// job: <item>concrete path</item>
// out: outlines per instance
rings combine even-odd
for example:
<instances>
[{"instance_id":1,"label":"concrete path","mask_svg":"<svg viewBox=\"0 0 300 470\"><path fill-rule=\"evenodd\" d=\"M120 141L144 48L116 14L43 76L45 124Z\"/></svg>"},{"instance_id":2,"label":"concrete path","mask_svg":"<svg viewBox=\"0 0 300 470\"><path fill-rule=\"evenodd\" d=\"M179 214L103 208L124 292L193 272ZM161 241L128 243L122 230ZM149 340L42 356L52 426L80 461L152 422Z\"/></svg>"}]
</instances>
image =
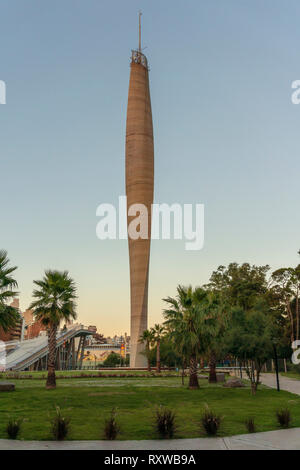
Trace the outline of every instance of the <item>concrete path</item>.
<instances>
[{"instance_id":1,"label":"concrete path","mask_svg":"<svg viewBox=\"0 0 300 470\"><path fill-rule=\"evenodd\" d=\"M281 375L279 375L280 388L281 390L285 390L295 394L300 395L300 380L288 378ZM276 375L271 373L263 373L265 374L261 374L261 382L265 385L266 385L272 388L277 388L276 379Z\"/></svg>"},{"instance_id":2,"label":"concrete path","mask_svg":"<svg viewBox=\"0 0 300 470\"><path fill-rule=\"evenodd\" d=\"M176 439L170 440L116 441L68 441L64 442L48 441L26 441L0 440L0 450L104 450L108 451L121 450L131 451L132 450L218 450L300 450L300 428L291 428L293 429L271 431L262 433L246 434L223 438Z\"/></svg>"}]
</instances>

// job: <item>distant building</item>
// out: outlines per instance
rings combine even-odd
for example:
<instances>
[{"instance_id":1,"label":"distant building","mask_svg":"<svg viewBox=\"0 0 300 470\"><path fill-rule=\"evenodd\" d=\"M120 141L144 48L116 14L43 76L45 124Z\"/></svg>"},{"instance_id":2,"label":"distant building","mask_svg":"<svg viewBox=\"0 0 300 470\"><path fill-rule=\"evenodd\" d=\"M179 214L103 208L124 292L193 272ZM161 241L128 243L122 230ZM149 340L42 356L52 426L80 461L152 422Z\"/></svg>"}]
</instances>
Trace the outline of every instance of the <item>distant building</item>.
<instances>
[{"instance_id":1,"label":"distant building","mask_svg":"<svg viewBox=\"0 0 300 470\"><path fill-rule=\"evenodd\" d=\"M126 332L124 336L118 336L116 334L113 338L109 337L105 338L101 335L97 334L93 336L93 340L88 342L85 347L83 360L85 364L89 362L93 365L93 363L100 363L104 362L107 357L112 353L120 354L124 359L128 353L130 349L128 341L128 337ZM100 337L100 341L97 341L98 337Z\"/></svg>"},{"instance_id":2,"label":"distant building","mask_svg":"<svg viewBox=\"0 0 300 470\"><path fill-rule=\"evenodd\" d=\"M25 339L32 339L40 335L41 332L46 330L45 326L39 321L35 321L34 319L33 310L27 309L23 314L19 308L19 299L15 298L10 305L13 307L18 309L20 313L20 320L17 324L15 328L5 333L0 327L0 340L7 342L8 341L19 341Z\"/></svg>"},{"instance_id":3,"label":"distant building","mask_svg":"<svg viewBox=\"0 0 300 470\"><path fill-rule=\"evenodd\" d=\"M84 350L84 356L83 361L85 365L89 362L92 364L93 362L96 363L101 363L105 361L105 360L112 352L121 355L121 345L114 343L106 344L108 343L105 344L94 344L86 346Z\"/></svg>"},{"instance_id":4,"label":"distant building","mask_svg":"<svg viewBox=\"0 0 300 470\"><path fill-rule=\"evenodd\" d=\"M28 309L24 312L23 313L23 317L25 321L25 325L27 326L33 323L34 323L34 319L33 310L29 309Z\"/></svg>"},{"instance_id":5,"label":"distant building","mask_svg":"<svg viewBox=\"0 0 300 470\"><path fill-rule=\"evenodd\" d=\"M5 331L0 327L0 340L3 341L16 341L21 339L22 331L22 322L23 324L22 317L20 320L14 328L7 332L3 332ZM15 298L10 305L11 306L19 310L19 299Z\"/></svg>"},{"instance_id":6,"label":"distant building","mask_svg":"<svg viewBox=\"0 0 300 470\"><path fill-rule=\"evenodd\" d=\"M97 332L97 327L92 325L91 325L89 326L88 327L88 331L90 331L94 334L98 333Z\"/></svg>"},{"instance_id":7,"label":"distant building","mask_svg":"<svg viewBox=\"0 0 300 470\"><path fill-rule=\"evenodd\" d=\"M26 326L24 338L25 336L25 339L31 339L35 338L40 335L40 334L42 331L46 331L46 327L40 322L42 321L35 321L30 324Z\"/></svg>"}]
</instances>

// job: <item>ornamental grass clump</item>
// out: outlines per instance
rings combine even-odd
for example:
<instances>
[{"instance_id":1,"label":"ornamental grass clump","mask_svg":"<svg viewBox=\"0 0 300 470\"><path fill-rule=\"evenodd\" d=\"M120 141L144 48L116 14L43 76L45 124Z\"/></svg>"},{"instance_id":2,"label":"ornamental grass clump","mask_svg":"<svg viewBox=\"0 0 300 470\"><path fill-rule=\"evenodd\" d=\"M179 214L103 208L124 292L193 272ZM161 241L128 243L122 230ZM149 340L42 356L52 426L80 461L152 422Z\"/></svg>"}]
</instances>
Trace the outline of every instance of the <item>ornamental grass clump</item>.
<instances>
[{"instance_id":1,"label":"ornamental grass clump","mask_svg":"<svg viewBox=\"0 0 300 470\"><path fill-rule=\"evenodd\" d=\"M220 426L222 420L221 416L218 415L206 405L205 406L205 410L202 416L201 421L202 426L206 433L208 435L213 436L211 435L216 435Z\"/></svg>"},{"instance_id":2,"label":"ornamental grass clump","mask_svg":"<svg viewBox=\"0 0 300 470\"><path fill-rule=\"evenodd\" d=\"M282 408L284 409L277 410L276 413L277 420L279 425L283 428L287 428L290 426L291 420L291 414L289 409L287 408Z\"/></svg>"},{"instance_id":3,"label":"ornamental grass clump","mask_svg":"<svg viewBox=\"0 0 300 470\"><path fill-rule=\"evenodd\" d=\"M55 440L61 441L65 439L67 436L69 432L70 428L70 418L66 417L65 418L62 414L59 406L57 406L56 409L56 414L53 419L52 422L51 431L53 436Z\"/></svg>"},{"instance_id":4,"label":"ornamental grass clump","mask_svg":"<svg viewBox=\"0 0 300 470\"><path fill-rule=\"evenodd\" d=\"M255 425L254 418L248 418L247 420L246 418L245 425L248 432L249 433L255 433L256 431L256 427Z\"/></svg>"},{"instance_id":5,"label":"ornamental grass clump","mask_svg":"<svg viewBox=\"0 0 300 470\"><path fill-rule=\"evenodd\" d=\"M7 424L6 428L6 432L10 440L11 439L17 439L18 436L21 429L22 420L20 419L18 419L10 418Z\"/></svg>"},{"instance_id":6,"label":"ornamental grass clump","mask_svg":"<svg viewBox=\"0 0 300 470\"><path fill-rule=\"evenodd\" d=\"M161 405L156 408L154 416L154 427L158 435L162 438L172 438L174 434L176 427L175 422L176 416L174 412L170 409Z\"/></svg>"},{"instance_id":7,"label":"ornamental grass clump","mask_svg":"<svg viewBox=\"0 0 300 470\"><path fill-rule=\"evenodd\" d=\"M116 407L111 410L110 416L109 418L105 420L104 427L104 435L105 439L110 440L115 440L119 434L120 432L120 427L117 420L117 416Z\"/></svg>"}]
</instances>

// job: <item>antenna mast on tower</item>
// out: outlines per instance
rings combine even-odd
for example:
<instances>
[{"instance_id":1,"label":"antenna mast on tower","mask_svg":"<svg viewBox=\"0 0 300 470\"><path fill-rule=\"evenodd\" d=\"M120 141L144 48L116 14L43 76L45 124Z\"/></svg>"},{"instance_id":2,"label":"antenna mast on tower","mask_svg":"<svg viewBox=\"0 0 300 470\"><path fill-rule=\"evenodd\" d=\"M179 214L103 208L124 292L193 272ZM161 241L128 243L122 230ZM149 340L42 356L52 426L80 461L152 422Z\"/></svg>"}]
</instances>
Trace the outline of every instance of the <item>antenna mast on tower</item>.
<instances>
[{"instance_id":1,"label":"antenna mast on tower","mask_svg":"<svg viewBox=\"0 0 300 470\"><path fill-rule=\"evenodd\" d=\"M142 51L141 38L141 19L142 13L143 12L139 11L139 41L138 48L134 50L132 50L132 55L131 59L132 63L135 63L140 64L147 69L148 69L148 65L146 56L144 55Z\"/></svg>"},{"instance_id":2,"label":"antenna mast on tower","mask_svg":"<svg viewBox=\"0 0 300 470\"><path fill-rule=\"evenodd\" d=\"M141 52L141 19L142 13L143 12L139 11L139 52Z\"/></svg>"}]
</instances>

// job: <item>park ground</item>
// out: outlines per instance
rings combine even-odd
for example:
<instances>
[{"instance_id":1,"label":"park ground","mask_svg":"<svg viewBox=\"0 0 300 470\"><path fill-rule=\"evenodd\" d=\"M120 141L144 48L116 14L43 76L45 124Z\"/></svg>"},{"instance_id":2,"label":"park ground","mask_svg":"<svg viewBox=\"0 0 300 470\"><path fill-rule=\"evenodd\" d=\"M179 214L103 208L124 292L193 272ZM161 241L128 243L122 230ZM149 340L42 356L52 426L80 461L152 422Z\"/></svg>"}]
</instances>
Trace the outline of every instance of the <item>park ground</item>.
<instances>
[{"instance_id":1,"label":"park ground","mask_svg":"<svg viewBox=\"0 0 300 470\"><path fill-rule=\"evenodd\" d=\"M206 404L223 417L219 437L246 433L245 420L251 417L255 419L258 432L279 430L275 414L278 409L288 407L291 411L293 427L300 427L300 396L284 391L278 392L274 389L261 385L256 395L252 397L248 383L244 388L229 389L220 385L209 385L206 379L200 379L200 390L187 390L187 377L183 387L179 376L144 376L140 373L131 378L125 373L121 377L107 372L108 376L97 377L95 372L90 372L96 377L88 377L86 371L73 378L68 378L75 373L58 373L57 390L45 390L44 373L21 373L21 378L14 378L12 374L8 377L9 381L15 383L16 392L0 392L0 438L6 438L5 425L10 417L23 419L20 439L29 440L51 440L50 421L55 413L55 407L59 405L63 414L71 418L70 440L97 440L103 438L103 425L112 408L116 407L122 432L119 439L124 440L144 440L157 438L153 425L153 416L156 405L166 405L176 412L177 428L174 438L191 438L204 437L200 423L201 415ZM7 378L3 375L2 380Z\"/></svg>"},{"instance_id":2,"label":"park ground","mask_svg":"<svg viewBox=\"0 0 300 470\"><path fill-rule=\"evenodd\" d=\"M296 372L291 371L284 373L283 371L280 375L284 376L282 377L287 377L293 379L300 380L300 373L298 372Z\"/></svg>"}]
</instances>

